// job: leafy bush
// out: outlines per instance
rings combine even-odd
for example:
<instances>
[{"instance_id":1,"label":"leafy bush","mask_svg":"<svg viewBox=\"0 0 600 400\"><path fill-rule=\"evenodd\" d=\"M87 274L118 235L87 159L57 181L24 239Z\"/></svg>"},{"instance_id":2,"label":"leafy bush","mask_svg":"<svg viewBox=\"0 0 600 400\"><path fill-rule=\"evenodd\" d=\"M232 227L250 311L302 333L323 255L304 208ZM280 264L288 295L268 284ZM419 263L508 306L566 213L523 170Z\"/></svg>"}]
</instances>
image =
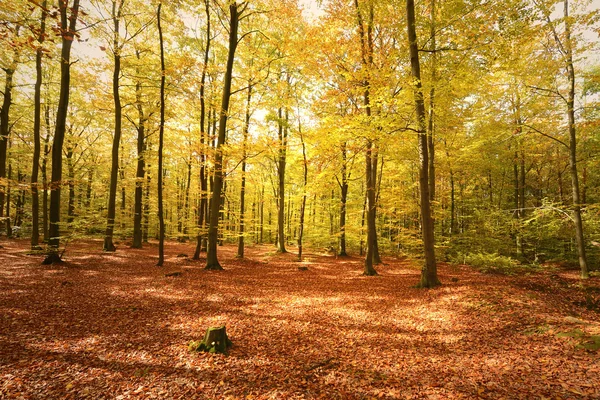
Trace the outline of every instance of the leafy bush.
<instances>
[{"instance_id":1,"label":"leafy bush","mask_svg":"<svg viewBox=\"0 0 600 400\"><path fill-rule=\"evenodd\" d=\"M455 264L466 264L474 267L483 273L512 274L519 272L521 266L520 263L512 258L493 253L458 253L457 255L452 257L451 262Z\"/></svg>"}]
</instances>

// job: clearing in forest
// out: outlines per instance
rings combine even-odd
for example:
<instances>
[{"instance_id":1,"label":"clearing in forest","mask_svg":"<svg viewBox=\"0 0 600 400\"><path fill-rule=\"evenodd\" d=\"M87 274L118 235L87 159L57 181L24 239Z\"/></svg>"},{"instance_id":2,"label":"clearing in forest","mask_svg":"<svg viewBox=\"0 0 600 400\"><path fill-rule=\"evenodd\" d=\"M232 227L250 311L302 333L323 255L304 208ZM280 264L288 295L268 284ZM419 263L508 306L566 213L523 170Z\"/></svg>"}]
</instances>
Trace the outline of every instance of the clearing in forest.
<instances>
[{"instance_id":1,"label":"clearing in forest","mask_svg":"<svg viewBox=\"0 0 600 400\"><path fill-rule=\"evenodd\" d=\"M177 256L192 253L192 244L167 243L165 268L156 268L156 248L153 244L140 250L121 248L115 253L103 253L101 241L83 241L68 245L64 265L41 266L41 256L27 255L28 241L4 241L0 256L0 398L48 399L71 398L292 399L296 398L357 399L377 398L398 399L551 398L600 399L599 313L600 277L581 283L577 271L550 269L523 276L486 275L466 266L440 265L441 287L433 290L413 289L419 278L419 269L413 262L391 259L377 267L380 276L362 277L362 258L308 254L301 272L293 254L276 254L272 246L248 246L245 260L236 259L233 245L218 248L224 271L204 271L205 262ZM188 352L189 341L201 339L207 327L225 324L233 345L228 355ZM169 272L181 272L180 276L166 277Z\"/></svg>"}]
</instances>

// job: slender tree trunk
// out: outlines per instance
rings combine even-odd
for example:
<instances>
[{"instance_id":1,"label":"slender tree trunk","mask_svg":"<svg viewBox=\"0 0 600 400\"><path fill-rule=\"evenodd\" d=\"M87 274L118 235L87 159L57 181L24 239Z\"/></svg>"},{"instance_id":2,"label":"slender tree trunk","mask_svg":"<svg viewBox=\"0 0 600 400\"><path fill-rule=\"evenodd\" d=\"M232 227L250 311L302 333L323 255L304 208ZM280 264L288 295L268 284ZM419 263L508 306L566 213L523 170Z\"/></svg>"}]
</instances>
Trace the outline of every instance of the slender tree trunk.
<instances>
[{"instance_id":1,"label":"slender tree trunk","mask_svg":"<svg viewBox=\"0 0 600 400\"><path fill-rule=\"evenodd\" d=\"M298 261L302 262L303 244L304 223L305 217L305 212L307 196L306 190L308 181L308 164L306 152L306 148L304 140L302 133L302 128L299 122L299 133L301 141L302 146L303 162L303 190L301 203L300 210L299 222L298 241Z\"/></svg>"},{"instance_id":2,"label":"slender tree trunk","mask_svg":"<svg viewBox=\"0 0 600 400\"><path fill-rule=\"evenodd\" d=\"M165 89L166 73L164 53L164 46L162 29L161 24L161 14L162 2L160 2L157 11L157 23L159 35L161 70L160 101L160 120L159 137L157 179L158 214L159 222L159 258L156 266L162 267L164 262L164 246L165 228L163 204L163 149L164 135L165 113Z\"/></svg>"},{"instance_id":3,"label":"slender tree trunk","mask_svg":"<svg viewBox=\"0 0 600 400\"><path fill-rule=\"evenodd\" d=\"M411 69L413 80L414 90L415 108L417 119L417 125L419 144L419 156L420 160L419 173L419 180L421 209L422 229L425 257L425 262L422 271L419 287L429 288L441 285L437 275L437 268L435 256L434 241L434 229L430 205L429 182L429 166L428 143L425 122L426 116L422 88L419 58L415 22L414 0L407 0L407 29L410 53Z\"/></svg>"},{"instance_id":4,"label":"slender tree trunk","mask_svg":"<svg viewBox=\"0 0 600 400\"><path fill-rule=\"evenodd\" d=\"M12 232L10 212L11 198L12 166L12 162L9 162L8 167L8 176L6 194L6 234L8 238L12 238ZM11 145L10 140L8 146L10 150Z\"/></svg>"},{"instance_id":5,"label":"slender tree trunk","mask_svg":"<svg viewBox=\"0 0 600 400\"><path fill-rule=\"evenodd\" d=\"M242 174L241 178L240 201L240 215L238 239L238 243L237 258L244 258L244 240L245 218L245 203L246 181L246 168L247 146L250 118L250 109L253 85L251 79L248 86L247 101L246 105L245 122L243 131L242 158L241 170Z\"/></svg>"},{"instance_id":6,"label":"slender tree trunk","mask_svg":"<svg viewBox=\"0 0 600 400\"><path fill-rule=\"evenodd\" d=\"M134 216L133 237L132 248L142 248L142 224L143 202L143 191L145 172L145 156L146 152L145 133L146 118L142 104L142 88L141 81L136 81L136 106L138 113L137 136L137 161L136 178L134 200ZM136 56L140 61L140 52L136 50Z\"/></svg>"},{"instance_id":7,"label":"slender tree trunk","mask_svg":"<svg viewBox=\"0 0 600 400\"><path fill-rule=\"evenodd\" d=\"M569 164L572 184L573 214L575 222L576 239L582 280L590 278L587 263L583 223L581 212L581 204L579 182L577 166L577 141L575 115L575 76L572 53L571 26L569 20L568 0L564 0L565 34L566 65L569 87L567 101L568 129L569 135Z\"/></svg>"},{"instance_id":8,"label":"slender tree trunk","mask_svg":"<svg viewBox=\"0 0 600 400\"><path fill-rule=\"evenodd\" d=\"M288 110L285 111L285 127L281 106L278 111L278 120L279 128L278 126L279 147L278 170L279 185L278 188L278 227L277 236L278 252L282 253L286 253L285 242L285 175L286 164L287 144L287 136Z\"/></svg>"},{"instance_id":9,"label":"slender tree trunk","mask_svg":"<svg viewBox=\"0 0 600 400\"><path fill-rule=\"evenodd\" d=\"M347 198L349 186L348 184L347 163L347 152L346 145L345 141L342 145L342 157L341 178L340 187L341 191L340 206L340 247L339 256L347 256L346 243L346 216Z\"/></svg>"},{"instance_id":10,"label":"slender tree trunk","mask_svg":"<svg viewBox=\"0 0 600 400\"><path fill-rule=\"evenodd\" d=\"M432 62L431 69L431 84L429 100L429 107L427 131L428 153L428 163L429 193L430 200L433 204L435 200L436 189L435 180L435 146L434 142L435 126L435 87L437 79L437 66L438 62L437 58L436 35L436 0L430 0L430 37L429 41L431 46L430 48L432 52L431 58Z\"/></svg>"},{"instance_id":11,"label":"slender tree trunk","mask_svg":"<svg viewBox=\"0 0 600 400\"><path fill-rule=\"evenodd\" d=\"M42 199L42 209L43 239L46 244L49 240L49 230L48 199L49 195L48 191L47 168L48 154L49 156L51 150L49 144L51 132L50 125L50 110L47 103L45 106L45 122L46 134L44 142L44 154L41 167L42 177L43 196Z\"/></svg>"},{"instance_id":12,"label":"slender tree trunk","mask_svg":"<svg viewBox=\"0 0 600 400\"><path fill-rule=\"evenodd\" d=\"M210 220L208 238L207 258L206 269L217 270L222 269L217 257L218 228L221 198L223 185L223 149L226 139L226 127L228 116L231 93L232 78L234 57L238 41L237 35L239 19L238 4L234 1L229 5L230 15L229 44L228 56L224 80L222 99L220 115L217 146L215 154L215 166L212 199L211 198L212 206L210 212Z\"/></svg>"},{"instance_id":13,"label":"slender tree trunk","mask_svg":"<svg viewBox=\"0 0 600 400\"><path fill-rule=\"evenodd\" d=\"M378 274L373 266L374 262L376 235L376 206L375 201L376 171L377 165L373 165L374 158L373 143L373 139L367 139L365 156L366 166L366 206L365 210L367 226L366 255L364 269L364 275L372 276ZM367 119L370 123L371 117L370 86L370 70L373 65L373 27L374 11L372 1L368 5L368 17L365 30L365 24L360 5L358 0L354 0L354 3L357 15L357 21L361 45L362 66L366 71L366 75L363 82L364 89L363 102Z\"/></svg>"},{"instance_id":14,"label":"slender tree trunk","mask_svg":"<svg viewBox=\"0 0 600 400\"><path fill-rule=\"evenodd\" d=\"M2 217L5 216L7 236L11 237L10 226L10 218L7 201L6 213L4 213L5 199L5 195L8 191L8 183L5 183L6 179L6 169L8 157L8 146L10 131L10 125L9 120L12 103L13 78L18 62L18 54L15 48L13 60L10 66L4 69L5 73L5 84L2 107L0 109L0 225L1 227ZM16 34L18 36L18 28Z\"/></svg>"},{"instance_id":15,"label":"slender tree trunk","mask_svg":"<svg viewBox=\"0 0 600 400\"><path fill-rule=\"evenodd\" d=\"M52 150L51 188L50 199L49 226L49 253L44 262L46 264L61 261L58 252L60 241L60 233L59 229L60 219L60 200L62 180L62 156L63 146L66 129L66 121L68 110L70 87L70 70L71 64L70 60L71 48L73 41L74 41L79 10L79 0L73 0L72 6L68 8L68 1L59 2L60 20L60 26L62 31L61 68L61 75L59 101Z\"/></svg>"},{"instance_id":16,"label":"slender tree trunk","mask_svg":"<svg viewBox=\"0 0 600 400\"><path fill-rule=\"evenodd\" d=\"M117 0L113 0L112 4L113 36L113 48L114 64L112 85L115 114L115 118L114 133L112 147L112 159L107 216L107 224L103 247L104 251L110 252L114 252L116 248L113 243L113 235L115 222L116 206L116 196L119 167L119 153L122 124L122 109L119 90L120 83L121 63L121 45L119 41L119 27L123 2L121 0L117 6Z\"/></svg>"},{"instance_id":17,"label":"slender tree trunk","mask_svg":"<svg viewBox=\"0 0 600 400\"><path fill-rule=\"evenodd\" d=\"M67 162L67 168L68 180L67 182L69 190L68 202L67 217L67 221L70 225L74 221L75 211L75 188L74 184L75 176L75 172L73 162L73 149L69 143L67 146L66 160Z\"/></svg>"},{"instance_id":18,"label":"slender tree trunk","mask_svg":"<svg viewBox=\"0 0 600 400\"><path fill-rule=\"evenodd\" d=\"M42 46L45 38L45 24L46 18L47 0L43 0L42 6L38 39L38 47L36 50L36 80L34 88L34 127L33 131L34 141L34 148L32 164L31 182L32 202L32 223L31 246L31 250L39 249L39 191L38 178L40 166L41 140L41 93L43 73L42 68L42 64L43 50Z\"/></svg>"},{"instance_id":19,"label":"slender tree trunk","mask_svg":"<svg viewBox=\"0 0 600 400\"><path fill-rule=\"evenodd\" d=\"M198 216L198 230L196 247L193 259L199 259L206 233L207 218L208 212L208 186L206 170L206 146L209 141L207 134L210 126L210 120L205 125L206 109L206 103L205 99L206 87L206 79L210 52L211 38L211 24L209 0L205 0L205 11L207 20L206 29L206 43L204 55L204 61L202 70L200 90L200 143L201 147L200 164L200 202Z\"/></svg>"}]
</instances>

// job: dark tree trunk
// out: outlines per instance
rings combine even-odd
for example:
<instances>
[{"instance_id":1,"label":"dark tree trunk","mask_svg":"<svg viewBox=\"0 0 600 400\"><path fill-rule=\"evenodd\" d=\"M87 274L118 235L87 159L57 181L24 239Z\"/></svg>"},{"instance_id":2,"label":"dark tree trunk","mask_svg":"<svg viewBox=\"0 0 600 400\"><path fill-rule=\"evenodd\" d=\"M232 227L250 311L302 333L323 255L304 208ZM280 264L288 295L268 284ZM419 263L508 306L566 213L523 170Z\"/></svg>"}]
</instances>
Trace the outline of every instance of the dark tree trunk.
<instances>
[{"instance_id":1,"label":"dark tree trunk","mask_svg":"<svg viewBox=\"0 0 600 400\"><path fill-rule=\"evenodd\" d=\"M11 237L10 220L10 216L8 208L8 203L5 198L5 193L9 191L9 186L6 182L6 170L8 155L8 146L10 131L10 125L9 120L12 103L13 77L17 66L18 58L17 50L15 50L14 58L10 66L4 69L5 73L5 84L2 107L0 109L0 225L1 227L2 217L5 217L7 236ZM3 212L6 201L6 213ZM18 30L16 34L18 35Z\"/></svg>"},{"instance_id":2,"label":"dark tree trunk","mask_svg":"<svg viewBox=\"0 0 600 400\"><path fill-rule=\"evenodd\" d=\"M42 67L43 48L42 47L45 37L45 24L47 12L47 0L43 0L42 6L38 39L38 47L36 50L36 80L34 88L34 127L33 131L34 143L34 148L32 164L31 182L32 202L32 222L31 249L39 249L39 191L38 178L40 166L41 140L41 91L43 74Z\"/></svg>"},{"instance_id":3,"label":"dark tree trunk","mask_svg":"<svg viewBox=\"0 0 600 400\"><path fill-rule=\"evenodd\" d=\"M568 0L564 0L565 34L566 66L568 78L569 88L567 100L567 106L569 141L569 163L572 186L573 210L573 214L575 222L575 230L581 276L582 279L588 279L589 277L587 262L583 224L581 212L581 204L579 182L577 166L577 142L575 112L575 76L572 53L571 26L569 21Z\"/></svg>"},{"instance_id":4,"label":"dark tree trunk","mask_svg":"<svg viewBox=\"0 0 600 400\"><path fill-rule=\"evenodd\" d=\"M157 21L159 36L161 71L160 100L160 118L159 137L157 179L158 214L159 222L159 258L157 264L159 267L163 266L164 260L164 244L165 228L163 204L163 146L164 134L165 112L165 88L166 74L164 52L164 46L162 29L161 24L161 11L162 3L159 3L157 11Z\"/></svg>"},{"instance_id":5,"label":"dark tree trunk","mask_svg":"<svg viewBox=\"0 0 600 400\"><path fill-rule=\"evenodd\" d=\"M419 287L429 288L441 285L437 275L437 268L435 256L434 239L434 229L430 205L429 182L429 165L428 142L427 133L425 123L426 116L422 88L419 58L415 22L414 0L407 0L407 29L410 53L411 69L413 79L415 106L419 144L419 154L420 158L419 173L419 179L423 244L424 242L425 262L422 271Z\"/></svg>"},{"instance_id":6,"label":"dark tree trunk","mask_svg":"<svg viewBox=\"0 0 600 400\"><path fill-rule=\"evenodd\" d=\"M12 237L12 232L10 212L11 198L11 194L12 168L12 164L13 163L9 162L8 167L8 176L6 194L6 219L5 217L6 225L6 234L8 238ZM10 148L10 138L8 147Z\"/></svg>"},{"instance_id":7,"label":"dark tree trunk","mask_svg":"<svg viewBox=\"0 0 600 400\"><path fill-rule=\"evenodd\" d=\"M115 221L116 207L116 196L119 167L119 153L122 123L122 109L119 90L120 83L121 63L121 45L119 41L119 27L123 2L119 2L118 6L115 0L112 7L113 33L113 49L114 63L112 87L115 115L114 133L112 147L112 159L107 216L107 224L103 247L104 251L110 252L114 252L116 248L113 243L113 237Z\"/></svg>"},{"instance_id":8,"label":"dark tree trunk","mask_svg":"<svg viewBox=\"0 0 600 400\"><path fill-rule=\"evenodd\" d=\"M348 184L347 161L347 153L346 144L345 141L342 145L341 153L342 155L341 178L340 187L341 191L340 208L340 247L339 256L347 256L346 243L346 216L347 198L349 186Z\"/></svg>"},{"instance_id":9,"label":"dark tree trunk","mask_svg":"<svg viewBox=\"0 0 600 400\"><path fill-rule=\"evenodd\" d=\"M278 169L278 177L279 181L278 190L278 220L277 243L278 252L282 253L286 253L285 242L285 180L286 158L287 153L288 113L287 108L285 112L285 122L283 118L282 108L279 108L278 113L278 130L279 146Z\"/></svg>"},{"instance_id":10,"label":"dark tree trunk","mask_svg":"<svg viewBox=\"0 0 600 400\"><path fill-rule=\"evenodd\" d=\"M205 0L205 11L207 20L206 29L206 43L204 55L204 60L201 78L200 95L200 142L201 148L199 181L200 179L200 200L198 216L198 230L196 247L193 259L198 260L205 240L208 210L208 186L206 170L206 145L208 145L209 139L207 134L210 126L210 121L205 124L206 114L206 103L205 99L206 87L206 79L210 52L211 38L211 25L209 0Z\"/></svg>"},{"instance_id":11,"label":"dark tree trunk","mask_svg":"<svg viewBox=\"0 0 600 400\"><path fill-rule=\"evenodd\" d=\"M237 258L244 258L244 240L245 218L246 171L247 144L248 138L250 119L250 111L252 92L253 84L251 79L248 86L247 102L246 104L245 123L243 131L242 158L241 170L242 174L241 178L240 201L240 215L238 239L238 243Z\"/></svg>"},{"instance_id":12,"label":"dark tree trunk","mask_svg":"<svg viewBox=\"0 0 600 400\"><path fill-rule=\"evenodd\" d=\"M136 81L136 106L138 113L138 123L136 128L137 132L137 160L136 179L134 199L134 216L133 237L132 248L142 248L142 225L143 203L143 192L145 173L145 152L146 148L145 137L146 118L142 104L142 88L141 81ZM136 50L136 56L140 61L140 52Z\"/></svg>"},{"instance_id":13,"label":"dark tree trunk","mask_svg":"<svg viewBox=\"0 0 600 400\"><path fill-rule=\"evenodd\" d=\"M47 104L45 106L45 122L46 134L44 142L44 154L41 167L42 177L43 196L42 199L42 209L43 239L46 244L49 240L49 231L48 198L49 196L47 174L47 166L48 156L51 150L49 145L51 132L50 125L50 110Z\"/></svg>"},{"instance_id":14,"label":"dark tree trunk","mask_svg":"<svg viewBox=\"0 0 600 400\"><path fill-rule=\"evenodd\" d=\"M377 163L373 164L376 153L374 152L373 139L367 139L365 155L366 175L366 199L365 208L367 231L365 264L364 265L364 275L370 276L378 274L373 266L375 259L376 227L376 206L375 202L376 196L375 190L376 184L376 174ZM357 14L357 20L361 45L361 50L362 64L367 73L363 83L364 88L363 101L365 108L365 113L368 121L371 121L370 80L370 70L373 66L373 25L374 13L373 4L369 2L368 9L368 18L366 22L366 32L365 29L365 24L361 9L358 0L354 1Z\"/></svg>"},{"instance_id":15,"label":"dark tree trunk","mask_svg":"<svg viewBox=\"0 0 600 400\"><path fill-rule=\"evenodd\" d=\"M224 80L221 108L220 115L217 146L215 154L215 166L212 199L211 198L212 206L210 210L210 220L208 238L207 258L206 269L218 270L222 269L217 257L218 228L221 198L223 185L223 148L226 138L226 126L228 118L229 106L230 100L234 57L238 41L237 35L239 19L238 5L235 1L229 5L230 15L229 44L228 56Z\"/></svg>"},{"instance_id":16,"label":"dark tree trunk","mask_svg":"<svg viewBox=\"0 0 600 400\"><path fill-rule=\"evenodd\" d=\"M302 129L299 123L299 133L301 141L302 146L303 162L303 191L300 209L299 223L298 242L298 261L302 262L303 242L304 224L305 216L305 212L307 196L306 189L308 181L308 163L306 153L306 148L302 133Z\"/></svg>"},{"instance_id":17,"label":"dark tree trunk","mask_svg":"<svg viewBox=\"0 0 600 400\"><path fill-rule=\"evenodd\" d=\"M62 156L63 146L66 129L66 121L68 110L70 87L70 69L71 65L70 61L71 47L75 37L76 27L79 10L79 0L73 0L72 6L68 8L68 1L59 2L60 18L60 26L62 34L62 45L60 61L61 69L61 75L59 99L55 131L52 148L52 164L49 221L49 254L44 261L47 265L61 260L58 253L60 241L60 233L59 229L60 219L60 200L62 180Z\"/></svg>"},{"instance_id":18,"label":"dark tree trunk","mask_svg":"<svg viewBox=\"0 0 600 400\"><path fill-rule=\"evenodd\" d=\"M75 173L73 159L73 149L68 143L67 148L66 159L67 163L67 167L68 181L67 182L69 190L68 202L67 217L67 221L70 225L74 221L75 211L75 187L74 183L75 179Z\"/></svg>"}]
</instances>

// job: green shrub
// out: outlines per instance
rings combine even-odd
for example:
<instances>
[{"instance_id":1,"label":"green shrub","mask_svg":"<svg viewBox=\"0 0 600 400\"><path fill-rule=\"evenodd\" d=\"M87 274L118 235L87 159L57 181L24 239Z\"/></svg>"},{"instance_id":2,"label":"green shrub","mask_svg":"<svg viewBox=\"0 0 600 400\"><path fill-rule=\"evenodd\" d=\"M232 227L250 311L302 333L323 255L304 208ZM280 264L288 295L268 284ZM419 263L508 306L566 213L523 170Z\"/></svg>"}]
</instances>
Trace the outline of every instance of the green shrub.
<instances>
[{"instance_id":1,"label":"green shrub","mask_svg":"<svg viewBox=\"0 0 600 400\"><path fill-rule=\"evenodd\" d=\"M520 263L512 258L493 253L459 253L451 258L451 262L455 264L466 264L474 267L483 273L493 273L509 275L520 271L521 267Z\"/></svg>"}]
</instances>

